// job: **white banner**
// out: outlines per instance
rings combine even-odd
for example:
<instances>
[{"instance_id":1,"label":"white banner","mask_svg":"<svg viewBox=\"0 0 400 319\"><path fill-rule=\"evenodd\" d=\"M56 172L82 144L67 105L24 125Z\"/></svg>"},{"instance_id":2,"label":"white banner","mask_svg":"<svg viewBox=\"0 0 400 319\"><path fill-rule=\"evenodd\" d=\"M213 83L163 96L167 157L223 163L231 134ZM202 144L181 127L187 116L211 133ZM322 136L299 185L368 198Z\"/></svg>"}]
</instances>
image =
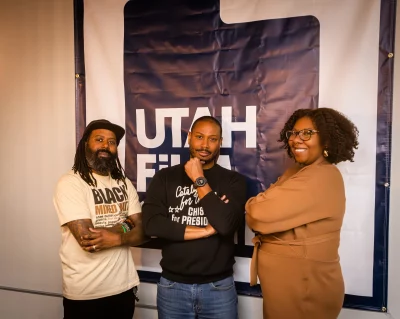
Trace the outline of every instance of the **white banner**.
<instances>
[{"instance_id":1,"label":"white banner","mask_svg":"<svg viewBox=\"0 0 400 319\"><path fill-rule=\"evenodd\" d=\"M377 106L380 1L376 0L249 0L221 0L220 13L222 21L229 24L312 15L318 19L320 24L319 73L319 107L330 107L341 111L353 121L360 131L359 146L354 163L345 163L339 165L345 181L347 202L346 211L341 237L340 255L347 294L362 296L372 296L374 230ZM121 125L125 127L124 56L124 7L127 0L84 0L84 41L86 76L86 106L87 122L95 119L104 118ZM133 249L135 262L139 269L159 272L160 251L148 249ZM249 282L249 258L238 257L235 269L235 280ZM120 161L125 164L125 138L119 146ZM251 245L252 232L246 229L246 244Z\"/></svg>"}]
</instances>

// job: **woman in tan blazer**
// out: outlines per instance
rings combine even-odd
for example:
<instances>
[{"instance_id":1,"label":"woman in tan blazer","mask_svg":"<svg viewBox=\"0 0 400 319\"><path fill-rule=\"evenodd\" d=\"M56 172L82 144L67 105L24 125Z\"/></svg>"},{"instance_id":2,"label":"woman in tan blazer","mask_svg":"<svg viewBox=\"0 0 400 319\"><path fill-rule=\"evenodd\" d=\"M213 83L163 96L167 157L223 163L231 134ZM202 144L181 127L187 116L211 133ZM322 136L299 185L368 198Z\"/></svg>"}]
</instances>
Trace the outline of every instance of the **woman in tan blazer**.
<instances>
[{"instance_id":1,"label":"woman in tan blazer","mask_svg":"<svg viewBox=\"0 0 400 319\"><path fill-rule=\"evenodd\" d=\"M345 193L343 180L340 171L333 165L346 160L353 161L354 151L358 145L358 131L354 124L339 112L328 108L302 109L295 111L286 123L280 135L280 139L291 158L295 160L294 166L290 168L274 183L268 189L257 196L249 199L246 205L246 222L256 235L253 241L255 245L251 267L251 284L255 285L259 277L263 296L263 307L264 319L333 319L338 317L343 303L344 295L344 284L339 259L338 250L340 238L340 231L345 211Z\"/></svg>"}]
</instances>

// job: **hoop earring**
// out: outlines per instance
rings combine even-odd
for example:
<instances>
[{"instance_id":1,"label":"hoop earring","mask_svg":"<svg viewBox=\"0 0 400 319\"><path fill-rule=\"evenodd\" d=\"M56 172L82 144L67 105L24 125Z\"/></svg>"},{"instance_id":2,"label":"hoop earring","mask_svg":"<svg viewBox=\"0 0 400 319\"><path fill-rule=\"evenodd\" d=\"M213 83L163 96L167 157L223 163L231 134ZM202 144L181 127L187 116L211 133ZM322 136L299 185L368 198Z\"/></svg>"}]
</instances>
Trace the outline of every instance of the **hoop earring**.
<instances>
[{"instance_id":1,"label":"hoop earring","mask_svg":"<svg viewBox=\"0 0 400 319\"><path fill-rule=\"evenodd\" d=\"M327 150L325 149L323 152L323 156L326 157L330 156L329 155Z\"/></svg>"}]
</instances>

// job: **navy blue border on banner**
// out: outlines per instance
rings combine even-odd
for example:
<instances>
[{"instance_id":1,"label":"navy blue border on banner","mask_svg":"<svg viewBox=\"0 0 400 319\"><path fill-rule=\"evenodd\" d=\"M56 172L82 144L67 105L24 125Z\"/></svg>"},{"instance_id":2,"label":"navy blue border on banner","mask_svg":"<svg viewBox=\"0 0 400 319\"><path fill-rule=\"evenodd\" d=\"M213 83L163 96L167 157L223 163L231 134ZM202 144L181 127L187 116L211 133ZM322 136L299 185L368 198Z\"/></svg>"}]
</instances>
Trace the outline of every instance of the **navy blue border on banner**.
<instances>
[{"instance_id":1,"label":"navy blue border on banner","mask_svg":"<svg viewBox=\"0 0 400 319\"><path fill-rule=\"evenodd\" d=\"M395 25L397 0L381 0L379 47L379 61L377 99L377 136L375 210L375 225L373 283L373 297L366 297L346 294L343 307L350 308L386 312L387 303L388 265L388 234L389 212L390 178L392 114L393 80ZM85 74L83 26L84 0L74 0L75 59L76 81L76 137L78 142L86 124ZM260 286L252 287L246 282L236 282L236 287L239 294L250 296L261 297ZM160 272L138 271L140 278L142 282L155 283L159 280ZM253 247L246 246L237 249L236 256L250 257Z\"/></svg>"},{"instance_id":2,"label":"navy blue border on banner","mask_svg":"<svg viewBox=\"0 0 400 319\"><path fill-rule=\"evenodd\" d=\"M84 49L84 31L83 27L84 15L84 0L74 0L74 37L75 65L75 119L76 133L75 137L76 143L77 146L83 134L86 124L86 102L85 79L85 72Z\"/></svg>"},{"instance_id":3,"label":"navy blue border on banner","mask_svg":"<svg viewBox=\"0 0 400 319\"><path fill-rule=\"evenodd\" d=\"M389 0L382 0L381 5L379 39L379 50L377 110L376 180L375 201L374 255L373 278L373 297L364 297L352 295L346 295L344 303L344 307L359 309L375 310L385 312L387 311L388 261L388 236L390 181L391 151L393 80L394 61L393 57L395 34L396 12L396 5L397 1Z\"/></svg>"}]
</instances>

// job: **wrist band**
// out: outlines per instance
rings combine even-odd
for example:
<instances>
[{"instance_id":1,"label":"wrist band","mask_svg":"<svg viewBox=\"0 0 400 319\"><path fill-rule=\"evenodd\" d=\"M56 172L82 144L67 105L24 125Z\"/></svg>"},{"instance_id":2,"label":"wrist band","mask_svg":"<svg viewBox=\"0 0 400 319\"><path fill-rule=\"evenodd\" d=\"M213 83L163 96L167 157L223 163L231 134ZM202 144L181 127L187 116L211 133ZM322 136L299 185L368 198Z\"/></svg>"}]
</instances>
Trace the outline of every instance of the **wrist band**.
<instances>
[{"instance_id":1,"label":"wrist band","mask_svg":"<svg viewBox=\"0 0 400 319\"><path fill-rule=\"evenodd\" d=\"M122 223L128 232L129 230L130 232L131 228L128 223L127 224L125 220L123 223L122 221Z\"/></svg>"},{"instance_id":2,"label":"wrist band","mask_svg":"<svg viewBox=\"0 0 400 319\"><path fill-rule=\"evenodd\" d=\"M122 228L123 226L124 232L129 232L131 229L129 226L126 222L122 222L121 224Z\"/></svg>"},{"instance_id":3,"label":"wrist band","mask_svg":"<svg viewBox=\"0 0 400 319\"><path fill-rule=\"evenodd\" d=\"M128 232L127 231L123 224L121 224L121 226L123 230L124 233Z\"/></svg>"},{"instance_id":4,"label":"wrist band","mask_svg":"<svg viewBox=\"0 0 400 319\"><path fill-rule=\"evenodd\" d=\"M135 226L130 219L125 219L124 222L125 223L129 226L129 230L132 230Z\"/></svg>"}]
</instances>

